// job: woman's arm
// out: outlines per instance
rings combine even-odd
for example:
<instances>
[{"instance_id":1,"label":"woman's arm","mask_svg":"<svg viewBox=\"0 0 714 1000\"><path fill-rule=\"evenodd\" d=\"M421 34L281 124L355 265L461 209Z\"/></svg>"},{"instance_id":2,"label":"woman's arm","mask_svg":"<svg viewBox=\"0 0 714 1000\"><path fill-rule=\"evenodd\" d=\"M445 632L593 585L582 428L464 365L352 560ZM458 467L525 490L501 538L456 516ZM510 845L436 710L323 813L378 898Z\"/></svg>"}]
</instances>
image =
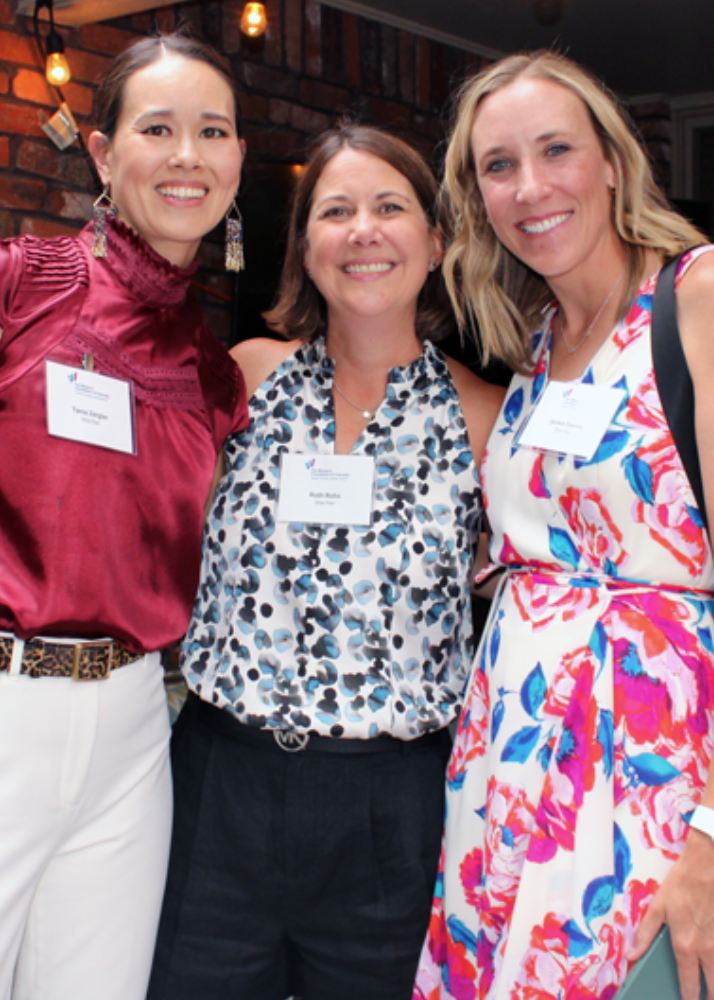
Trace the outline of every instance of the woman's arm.
<instances>
[{"instance_id":1,"label":"woman's arm","mask_svg":"<svg viewBox=\"0 0 714 1000\"><path fill-rule=\"evenodd\" d=\"M447 357L449 371L460 400L475 464L479 465L491 430L499 411L505 392L503 387L486 382L461 363Z\"/></svg>"},{"instance_id":2,"label":"woman's arm","mask_svg":"<svg viewBox=\"0 0 714 1000\"><path fill-rule=\"evenodd\" d=\"M714 839L691 827L681 855L652 901L637 932L629 960L636 960L646 951L662 923L668 923L677 962L682 1000L700 1000L700 966L705 972L708 998L714 998ZM714 251L703 255L693 262L681 281L677 296L678 314L682 344L693 381L695 401L695 431L710 532L714 522ZM714 767L710 767L709 777L703 793L702 804L714 809Z\"/></svg>"}]
</instances>

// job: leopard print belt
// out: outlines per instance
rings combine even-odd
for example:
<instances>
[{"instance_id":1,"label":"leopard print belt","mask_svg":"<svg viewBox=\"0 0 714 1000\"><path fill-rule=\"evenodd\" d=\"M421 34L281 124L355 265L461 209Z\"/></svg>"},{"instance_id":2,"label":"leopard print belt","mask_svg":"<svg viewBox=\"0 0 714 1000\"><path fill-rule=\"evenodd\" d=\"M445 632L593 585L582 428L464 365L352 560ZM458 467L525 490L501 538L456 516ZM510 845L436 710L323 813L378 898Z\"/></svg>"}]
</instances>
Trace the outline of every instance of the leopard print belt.
<instances>
[{"instance_id":1,"label":"leopard print belt","mask_svg":"<svg viewBox=\"0 0 714 1000\"><path fill-rule=\"evenodd\" d=\"M115 641L87 641L74 644L62 644L35 638L26 640L19 673L32 677L69 677L75 680L95 680L108 678L111 671L141 658L144 654L130 651ZM10 637L0 637L0 673L9 671L11 661L14 639Z\"/></svg>"}]
</instances>

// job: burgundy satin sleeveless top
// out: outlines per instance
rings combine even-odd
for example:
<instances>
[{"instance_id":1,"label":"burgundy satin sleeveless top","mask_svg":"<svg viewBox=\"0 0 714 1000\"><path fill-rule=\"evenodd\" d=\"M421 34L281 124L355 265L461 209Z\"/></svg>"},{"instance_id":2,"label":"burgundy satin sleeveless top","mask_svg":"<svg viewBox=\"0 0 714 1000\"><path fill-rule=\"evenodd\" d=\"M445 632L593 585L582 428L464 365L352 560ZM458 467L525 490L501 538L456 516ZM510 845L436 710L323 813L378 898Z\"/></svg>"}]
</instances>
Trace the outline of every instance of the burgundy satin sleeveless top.
<instances>
[{"instance_id":1,"label":"burgundy satin sleeveless top","mask_svg":"<svg viewBox=\"0 0 714 1000\"><path fill-rule=\"evenodd\" d=\"M193 268L177 269L120 222L110 225L107 257L98 261L90 255L91 225L77 237L48 240L26 237L0 243L0 534L0 629L22 636L114 637L136 651L153 651L178 639L186 628L197 585L204 506L218 453L226 436L246 423L245 391L239 369L205 327L198 307L186 299ZM47 435L45 360L81 367L84 354L92 354L95 371L133 383L136 456Z\"/></svg>"}]
</instances>

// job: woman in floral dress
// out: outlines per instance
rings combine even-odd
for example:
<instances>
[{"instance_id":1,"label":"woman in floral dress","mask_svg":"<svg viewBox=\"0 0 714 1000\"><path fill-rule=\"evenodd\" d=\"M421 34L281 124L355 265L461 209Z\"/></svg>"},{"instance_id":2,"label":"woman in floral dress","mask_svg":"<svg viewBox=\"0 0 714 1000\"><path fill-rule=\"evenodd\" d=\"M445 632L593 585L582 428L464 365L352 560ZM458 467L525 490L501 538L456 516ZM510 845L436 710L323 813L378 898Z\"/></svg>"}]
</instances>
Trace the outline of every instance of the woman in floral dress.
<instances>
[{"instance_id":1,"label":"woman in floral dress","mask_svg":"<svg viewBox=\"0 0 714 1000\"><path fill-rule=\"evenodd\" d=\"M655 186L647 162L610 94L575 64L550 52L508 57L464 85L447 156L445 184L456 233L444 267L459 315L478 320L485 350L513 364L516 373L482 459L482 480L492 531L490 557L501 575L463 708L447 777L447 820L439 879L414 994L415 1000L535 1000L612 998L664 921L671 930L684 1000L698 997L701 966L714 992L714 841L701 829L714 820L714 781L708 781L714 731L714 565L705 527L664 415L654 377L650 341L652 294L663 261L704 240L694 227L668 208ZM714 302L714 255L705 247L684 256L678 271L677 296L682 343L695 386L697 439L706 495L714 498L714 451L704 430L714 421L714 353L706 345Z\"/></svg>"}]
</instances>

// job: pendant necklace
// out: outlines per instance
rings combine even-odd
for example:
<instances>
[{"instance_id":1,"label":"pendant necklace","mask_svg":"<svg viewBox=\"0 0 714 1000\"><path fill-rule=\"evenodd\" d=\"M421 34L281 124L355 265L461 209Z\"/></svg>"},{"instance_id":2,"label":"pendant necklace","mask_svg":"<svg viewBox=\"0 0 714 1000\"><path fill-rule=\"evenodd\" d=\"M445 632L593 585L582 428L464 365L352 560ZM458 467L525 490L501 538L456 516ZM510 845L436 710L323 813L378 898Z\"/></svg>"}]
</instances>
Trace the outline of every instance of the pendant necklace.
<instances>
[{"instance_id":1,"label":"pendant necklace","mask_svg":"<svg viewBox=\"0 0 714 1000\"><path fill-rule=\"evenodd\" d=\"M366 420L373 420L376 414L376 410L369 410L357 404L353 401L342 391L333 379L333 388L343 400L349 404L352 408L361 413L362 417Z\"/></svg>"},{"instance_id":2,"label":"pendant necklace","mask_svg":"<svg viewBox=\"0 0 714 1000\"><path fill-rule=\"evenodd\" d=\"M559 330L565 350L570 355L574 354L590 336L595 328L603 312L613 295L620 282L619 276L615 283L605 297L592 320L574 344L569 341L565 334L562 311L558 313L559 323Z\"/></svg>"}]
</instances>

